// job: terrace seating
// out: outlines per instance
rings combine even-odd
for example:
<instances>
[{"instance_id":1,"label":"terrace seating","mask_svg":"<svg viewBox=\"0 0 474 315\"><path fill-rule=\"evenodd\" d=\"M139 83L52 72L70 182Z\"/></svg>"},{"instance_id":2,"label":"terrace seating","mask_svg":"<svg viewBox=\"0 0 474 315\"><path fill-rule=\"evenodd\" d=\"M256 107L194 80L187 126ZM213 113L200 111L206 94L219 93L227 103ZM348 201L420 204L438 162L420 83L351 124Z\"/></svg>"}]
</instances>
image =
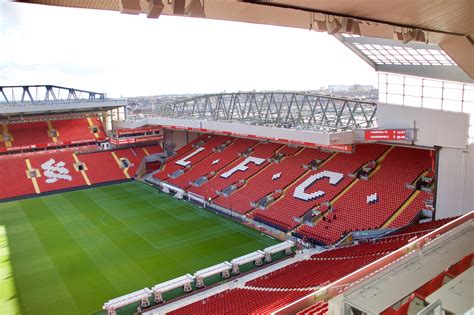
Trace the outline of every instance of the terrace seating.
<instances>
[{"instance_id":1,"label":"terrace seating","mask_svg":"<svg viewBox=\"0 0 474 315\"><path fill-rule=\"evenodd\" d=\"M44 122L33 122L29 123L9 124L8 127L8 132L12 135L13 139L12 143L12 147L16 147L29 146L37 144L47 144L53 142L48 133L48 127L47 123L43 121Z\"/></svg>"},{"instance_id":2,"label":"terrace seating","mask_svg":"<svg viewBox=\"0 0 474 315\"><path fill-rule=\"evenodd\" d=\"M135 176L137 170L140 165L141 161L143 160L146 155L156 153L162 151L161 147L157 146L150 146L146 147L140 147L123 149L115 150L116 157L120 159L125 158L131 163L127 173L132 177Z\"/></svg>"},{"instance_id":3,"label":"terrace seating","mask_svg":"<svg viewBox=\"0 0 474 315\"><path fill-rule=\"evenodd\" d=\"M407 244L411 236L408 235L404 237L394 238L384 238L377 240L350 246L340 247L313 255L309 260L300 261L253 280L246 282L248 286L256 287L275 288L311 288L332 282L350 273Z\"/></svg>"},{"instance_id":4,"label":"terrace seating","mask_svg":"<svg viewBox=\"0 0 474 315\"><path fill-rule=\"evenodd\" d=\"M87 184L81 173L74 168L75 161L71 152L65 151L67 152L42 153L30 154L29 158L32 168L37 169L41 172L41 176L36 179L41 192L45 192L83 186L87 185Z\"/></svg>"},{"instance_id":5,"label":"terrace seating","mask_svg":"<svg viewBox=\"0 0 474 315\"><path fill-rule=\"evenodd\" d=\"M416 298L422 301L425 301L427 297L445 285L448 285L450 281L458 276L465 271L471 267L474 254L470 253L464 257L458 262L450 267L446 270L437 275L420 287L410 294L409 298L405 301L402 300L400 306L396 309L393 308L393 306L386 309L381 314L385 315L400 314L407 315L411 302Z\"/></svg>"},{"instance_id":6,"label":"terrace seating","mask_svg":"<svg viewBox=\"0 0 474 315\"><path fill-rule=\"evenodd\" d=\"M444 225L449 222L456 218L457 217L453 217L451 218L446 218L418 224L409 225L396 231L396 233L390 235L411 234L419 232L417 233L425 234Z\"/></svg>"},{"instance_id":7,"label":"terrace seating","mask_svg":"<svg viewBox=\"0 0 474 315\"><path fill-rule=\"evenodd\" d=\"M326 244L332 243L339 239L344 232L354 230L378 228L389 219L392 214L403 204L413 192L404 186L412 182L424 171L430 167L429 151L400 147L396 147L386 156L377 172L368 180L360 180L333 204L333 210L337 215L337 220L320 221L315 227L304 226L298 232L319 242ZM374 194L378 194L378 200L373 203L367 203L367 196Z\"/></svg>"},{"instance_id":8,"label":"terrace seating","mask_svg":"<svg viewBox=\"0 0 474 315\"><path fill-rule=\"evenodd\" d=\"M226 167L222 169L210 180L199 187L190 187L189 191L198 194L207 198L215 198L218 196L217 192L240 180L247 179L249 178L270 164L266 159L271 157L276 153L274 152L282 146L280 144L272 143L258 143L253 149L253 151L249 157L254 158L265 159L259 163L248 163L244 166L248 169L244 171L240 171L235 168L246 161L247 157L243 156L231 163ZM230 170L236 170L231 175Z\"/></svg>"},{"instance_id":9,"label":"terrace seating","mask_svg":"<svg viewBox=\"0 0 474 315\"><path fill-rule=\"evenodd\" d=\"M353 154L338 153L322 164L318 170L312 170L306 173L290 186L286 191L284 196L277 201L273 203L265 210L256 210L254 214L255 218L261 221L270 222L284 230L288 230L293 228L299 224L293 220L296 217L300 217L306 213L311 209L323 203L332 199L354 180L346 175L355 171L369 161L377 159L389 148L383 145L359 145ZM324 191L324 195L310 200L302 200L294 197L295 191L311 177L325 171L329 171L339 173L344 175L343 179L335 185L331 185L327 180L320 180L313 185L308 186L305 190L306 193L311 193L317 190ZM339 232L337 238L341 237Z\"/></svg>"},{"instance_id":10,"label":"terrace seating","mask_svg":"<svg viewBox=\"0 0 474 315\"><path fill-rule=\"evenodd\" d=\"M404 211L397 216L394 221L393 221L387 226L390 228L398 228L406 225L414 221L419 213L425 208L425 200L433 198L432 194L424 191L420 191L418 195L412 201L404 210Z\"/></svg>"},{"instance_id":11,"label":"terrace seating","mask_svg":"<svg viewBox=\"0 0 474 315\"><path fill-rule=\"evenodd\" d=\"M313 305L297 313L297 315L314 315L327 314L328 308L328 302L320 301L318 301Z\"/></svg>"},{"instance_id":12,"label":"terrace seating","mask_svg":"<svg viewBox=\"0 0 474 315\"><path fill-rule=\"evenodd\" d=\"M256 141L247 139L237 138L221 152L215 152L211 154L196 165L192 165L190 169L186 171L183 175L173 179L171 178L167 180L170 183L184 189L190 186L192 182L203 176L216 172L225 167L230 163L239 158L238 154L244 151L257 143Z\"/></svg>"},{"instance_id":13,"label":"terrace seating","mask_svg":"<svg viewBox=\"0 0 474 315\"><path fill-rule=\"evenodd\" d=\"M87 174L92 185L93 184L121 180L126 178L125 174L118 164L111 152L107 151L103 151L105 152L100 152L85 154L78 155L79 160L85 164L87 168Z\"/></svg>"},{"instance_id":14,"label":"terrace seating","mask_svg":"<svg viewBox=\"0 0 474 315\"><path fill-rule=\"evenodd\" d=\"M278 288L313 288L328 282L332 282L356 270L381 257L381 255L370 255L353 258L347 258L343 257L337 260L337 264L332 260L305 260L290 265L251 281L246 284L253 287Z\"/></svg>"},{"instance_id":15,"label":"terrace seating","mask_svg":"<svg viewBox=\"0 0 474 315\"><path fill-rule=\"evenodd\" d=\"M310 293L312 291L267 291L255 290L243 288L238 288L225 291L210 297L204 300L193 303L176 310L168 313L169 315L194 314L268 314Z\"/></svg>"},{"instance_id":16,"label":"terrace seating","mask_svg":"<svg viewBox=\"0 0 474 315\"><path fill-rule=\"evenodd\" d=\"M283 189L297 179L306 171L301 165L308 163L315 158L320 159L326 159L330 154L319 150L306 148L297 151L296 155L289 155L280 163L274 163L261 172L250 180L242 189L238 190L230 196L226 198L221 196L215 199L215 203L221 206L229 208L232 203L232 210L236 211L240 213L245 213L254 208L249 204L256 201L278 189ZM279 153L284 149L286 152L293 153L294 151L288 151L288 147L285 146ZM277 174L279 174L278 178L273 177Z\"/></svg>"},{"instance_id":17,"label":"terrace seating","mask_svg":"<svg viewBox=\"0 0 474 315\"><path fill-rule=\"evenodd\" d=\"M7 134L11 147L10 151L15 150L22 150L64 146L72 144L77 144L90 142L94 142L98 139L106 139L105 131L99 118L80 118L78 119L72 119L49 121L30 122L5 124L3 127L2 137L0 143L0 147L7 147L3 138L3 134Z\"/></svg>"},{"instance_id":18,"label":"terrace seating","mask_svg":"<svg viewBox=\"0 0 474 315\"><path fill-rule=\"evenodd\" d=\"M52 128L58 132L58 139L63 142L72 141L70 142L79 141L95 141L96 138L105 138L105 133L100 119L96 118L82 118L78 119L58 120L51 122ZM97 132L94 134L91 126L95 126Z\"/></svg>"},{"instance_id":19,"label":"terrace seating","mask_svg":"<svg viewBox=\"0 0 474 315\"><path fill-rule=\"evenodd\" d=\"M0 157L0 199L4 199L11 198L23 195L27 195L34 194L35 190L33 185L31 181L26 177L27 168L24 157L10 156Z\"/></svg>"},{"instance_id":20,"label":"terrace seating","mask_svg":"<svg viewBox=\"0 0 474 315\"><path fill-rule=\"evenodd\" d=\"M137 169L147 152L158 152L162 149L158 146L142 147L78 154L74 157L74 151L70 149L52 150L0 157L0 200L46 192L68 189L125 179L133 177ZM126 169L120 167L122 157L130 163Z\"/></svg>"},{"instance_id":21,"label":"terrace seating","mask_svg":"<svg viewBox=\"0 0 474 315\"><path fill-rule=\"evenodd\" d=\"M188 144L183 147L180 153L167 160L166 163L160 171L154 174L154 178L161 180L166 180L172 174L178 170L184 170L193 166L214 153L213 149L221 145L232 138L225 136L213 135L215 136L204 136L198 141L196 141L192 144ZM195 145L198 147L193 147Z\"/></svg>"}]
</instances>

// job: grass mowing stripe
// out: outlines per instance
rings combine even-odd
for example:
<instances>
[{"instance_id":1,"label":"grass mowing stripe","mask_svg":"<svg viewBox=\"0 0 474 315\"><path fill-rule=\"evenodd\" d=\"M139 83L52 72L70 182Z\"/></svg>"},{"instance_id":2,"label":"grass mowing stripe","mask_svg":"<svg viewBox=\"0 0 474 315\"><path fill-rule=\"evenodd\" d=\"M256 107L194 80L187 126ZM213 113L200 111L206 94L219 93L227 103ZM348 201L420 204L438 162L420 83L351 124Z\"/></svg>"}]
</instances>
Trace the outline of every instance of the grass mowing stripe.
<instances>
[{"instance_id":1,"label":"grass mowing stripe","mask_svg":"<svg viewBox=\"0 0 474 315\"><path fill-rule=\"evenodd\" d=\"M64 196L58 196L58 202L51 201L47 203L51 210L67 229L71 236L108 281L115 289L115 295L123 294L124 288L124 283L127 283L127 288L132 289L138 287L142 284L136 280L147 277L147 272L139 265L124 251L119 246L115 245L108 235L105 234L100 228L102 221L98 222L94 217L92 220L85 216L85 212L78 211L70 200ZM67 204L70 211L64 212L62 207ZM111 260L112 256L118 262L114 264ZM90 236L94 236L92 241Z\"/></svg>"},{"instance_id":2,"label":"grass mowing stripe","mask_svg":"<svg viewBox=\"0 0 474 315\"><path fill-rule=\"evenodd\" d=\"M71 236L69 232L54 215L41 198L37 198L22 205L28 218L34 227L41 242L42 242L58 273L71 295L81 313L88 312L87 304L91 301L99 304L101 300L94 296L89 296L83 293L92 286L97 290L105 290L112 286L87 255ZM43 211L37 211L39 207ZM47 216L47 220L43 219Z\"/></svg>"},{"instance_id":3,"label":"grass mowing stripe","mask_svg":"<svg viewBox=\"0 0 474 315\"><path fill-rule=\"evenodd\" d=\"M278 243L249 228L185 202L157 192L143 184L135 182L119 184L0 204L0 221L6 226L10 244L12 265L22 311L26 314L85 314L95 312L101 308L102 303L113 297L156 284L248 253Z\"/></svg>"},{"instance_id":4,"label":"grass mowing stripe","mask_svg":"<svg viewBox=\"0 0 474 315\"><path fill-rule=\"evenodd\" d=\"M70 314L80 314L79 310L73 297L58 271L57 267L52 259L48 254L47 250L38 233L33 223L27 216L24 207L20 202L16 202L17 207L5 210L0 203L0 212L10 214L5 223L10 241L11 256L13 268L13 272L19 295L23 313L40 314L60 314L59 309L64 305L69 305ZM26 250L22 246L25 242L29 245ZM28 294L23 294L23 292L28 292ZM50 293L54 291L54 295Z\"/></svg>"}]
</instances>

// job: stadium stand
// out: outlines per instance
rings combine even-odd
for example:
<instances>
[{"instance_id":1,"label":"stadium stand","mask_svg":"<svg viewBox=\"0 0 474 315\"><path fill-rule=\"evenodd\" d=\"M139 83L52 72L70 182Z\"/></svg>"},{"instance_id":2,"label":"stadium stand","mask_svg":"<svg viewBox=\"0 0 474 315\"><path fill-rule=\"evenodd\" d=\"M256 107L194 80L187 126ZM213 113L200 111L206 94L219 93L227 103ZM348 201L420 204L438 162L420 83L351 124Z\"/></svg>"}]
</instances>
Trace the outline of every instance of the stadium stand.
<instances>
[{"instance_id":1,"label":"stadium stand","mask_svg":"<svg viewBox=\"0 0 474 315\"><path fill-rule=\"evenodd\" d=\"M256 219L280 228L286 230L290 229L299 224L294 221L294 217L299 217L324 202L329 201L333 198L353 181L347 174L354 172L368 162L379 158L389 147L381 145L359 145L353 154L336 153L335 155L323 162L317 170L310 171L289 187L284 196L272 204L265 210L257 210L254 215ZM317 181L317 189L326 192L322 197L310 200L302 200L295 197L295 189L311 177L323 171L329 171L338 173L345 176L337 185L332 185L328 182L324 180ZM314 191L308 187L307 191Z\"/></svg>"},{"instance_id":2,"label":"stadium stand","mask_svg":"<svg viewBox=\"0 0 474 315\"><path fill-rule=\"evenodd\" d=\"M415 192L406 188L406 184L411 183L430 167L430 160L429 151L398 147L391 150L374 171L368 180L357 180L348 191L333 203L333 213L314 227L305 226L300 229L299 233L325 244L331 243L337 240L348 231L380 228L391 216ZM371 203L367 201L366 197L375 193L379 196L376 202ZM357 214L364 213L364 215Z\"/></svg>"},{"instance_id":3,"label":"stadium stand","mask_svg":"<svg viewBox=\"0 0 474 315\"><path fill-rule=\"evenodd\" d=\"M48 127L47 122L44 121L40 122L22 123L8 124L8 130L11 136L12 141L11 142L13 147L29 146L33 144L45 144L53 142L51 138L48 133Z\"/></svg>"},{"instance_id":4,"label":"stadium stand","mask_svg":"<svg viewBox=\"0 0 474 315\"><path fill-rule=\"evenodd\" d=\"M252 209L251 202L257 202L262 198L278 190L283 190L301 176L306 171L302 166L316 159L324 160L332 154L315 149L306 148L297 150L285 146L278 152L285 156L280 163L273 163L263 171L250 180L240 189L236 191L228 197L220 196L214 201L218 205L229 208L240 213L246 213ZM278 178L274 178L276 174L279 174Z\"/></svg>"},{"instance_id":5,"label":"stadium stand","mask_svg":"<svg viewBox=\"0 0 474 315\"><path fill-rule=\"evenodd\" d=\"M184 172L188 171L187 167L191 167L193 166L210 155L214 153L214 149L232 139L226 136L212 135L203 135L203 136L184 146L178 150L174 156L166 161L166 163L162 169L154 175L155 179L164 180L172 176L175 172L180 170Z\"/></svg>"},{"instance_id":6,"label":"stadium stand","mask_svg":"<svg viewBox=\"0 0 474 315\"><path fill-rule=\"evenodd\" d=\"M18 196L34 194L35 190L31 180L28 179L27 174L27 165L23 157L9 156L0 157L0 199L6 199Z\"/></svg>"},{"instance_id":7,"label":"stadium stand","mask_svg":"<svg viewBox=\"0 0 474 315\"><path fill-rule=\"evenodd\" d=\"M323 301L319 301L313 305L297 313L297 315L317 315L326 314L328 310L328 303Z\"/></svg>"},{"instance_id":8,"label":"stadium stand","mask_svg":"<svg viewBox=\"0 0 474 315\"><path fill-rule=\"evenodd\" d=\"M82 118L59 120L54 120L31 122L2 124L3 134L0 147L8 148L8 151L23 150L33 150L54 147L62 147L70 145L75 145L83 143L94 143L98 140L105 140L106 136L101 120L96 117L92 118Z\"/></svg>"},{"instance_id":9,"label":"stadium stand","mask_svg":"<svg viewBox=\"0 0 474 315\"><path fill-rule=\"evenodd\" d=\"M171 315L200 314L268 314L289 303L311 292L312 291L277 291L265 290L239 289L228 290L213 296L205 300L196 302L180 309L167 313Z\"/></svg>"},{"instance_id":10,"label":"stadium stand","mask_svg":"<svg viewBox=\"0 0 474 315\"><path fill-rule=\"evenodd\" d=\"M169 313L177 315L182 314L268 314L282 306L310 293L322 286L331 283L396 250L410 242L413 238L414 231L419 236L426 234L454 219L450 218L421 224L415 224L405 229L401 229L391 236L354 245L339 247L316 254L305 260L299 261L265 275L256 278L245 283L244 287L236 289L231 289L185 306ZM328 310L328 301L319 301L297 314L326 314ZM473 255L472 254L449 269L459 274L470 266ZM420 295L424 289L419 288L405 304L398 306L397 313L393 313L391 309L385 314L408 314L404 310L408 309L410 303L416 294ZM434 282L439 279L432 279L430 289L434 289Z\"/></svg>"},{"instance_id":11,"label":"stadium stand","mask_svg":"<svg viewBox=\"0 0 474 315\"><path fill-rule=\"evenodd\" d=\"M418 191L413 194L415 194L414 199L409 204L388 226L390 228L397 228L405 226L414 221L422 210L426 208L425 200L432 200L433 194L429 192L423 191Z\"/></svg>"},{"instance_id":12,"label":"stadium stand","mask_svg":"<svg viewBox=\"0 0 474 315\"><path fill-rule=\"evenodd\" d=\"M202 196L213 199L217 197L219 191L229 186L242 180L247 180L270 164L267 160L273 156L279 148L284 147L280 144L274 143L259 143L251 148L251 153L247 156L249 157L243 156L236 160L220 171L211 179L199 187L190 187L189 191ZM236 169L241 163L244 163L249 158L263 159L260 164L252 163L248 163L244 166L248 169L244 171Z\"/></svg>"},{"instance_id":13,"label":"stadium stand","mask_svg":"<svg viewBox=\"0 0 474 315\"><path fill-rule=\"evenodd\" d=\"M451 266L446 270L437 275L432 279L417 289L408 296L408 298L401 300L381 313L382 315L403 314L409 314L410 310L410 306L415 299L419 300L425 305L430 304L425 301L427 297L442 287L449 284L450 281L454 279L472 266L472 261L474 257L474 252L462 258L459 262Z\"/></svg>"},{"instance_id":14,"label":"stadium stand","mask_svg":"<svg viewBox=\"0 0 474 315\"><path fill-rule=\"evenodd\" d=\"M93 141L98 138L105 138L105 133L101 121L97 118L79 118L81 119L58 120L51 122L52 128L56 130L58 134L58 139L61 141ZM95 133L92 131L96 131Z\"/></svg>"},{"instance_id":15,"label":"stadium stand","mask_svg":"<svg viewBox=\"0 0 474 315\"><path fill-rule=\"evenodd\" d=\"M409 240L414 237L413 232L418 232L417 236L421 236L446 223L453 219L444 219L439 222L435 221L431 224L414 225L409 232L403 231L398 232L396 237L387 237L377 240L338 248L313 255L309 260L301 261L251 281L247 284L256 287L287 288L308 288L318 286L327 282L331 282L395 250L407 244Z\"/></svg>"},{"instance_id":16,"label":"stadium stand","mask_svg":"<svg viewBox=\"0 0 474 315\"><path fill-rule=\"evenodd\" d=\"M0 184L2 188L0 192L0 199L6 199L39 193L63 190L101 183L128 179L134 177L136 170L145 156L154 153L163 152L160 146L148 146L89 153L85 152L76 154L72 149L54 150L11 155L0 157Z\"/></svg>"},{"instance_id":17,"label":"stadium stand","mask_svg":"<svg viewBox=\"0 0 474 315\"><path fill-rule=\"evenodd\" d=\"M231 143L220 151L217 151L211 154L207 157L196 164L192 164L190 168L182 175L176 178L170 178L167 182L182 188L187 188L192 185L191 182L194 182L203 176L212 178L214 174L238 158L238 154L243 152L257 143L256 141L247 139L237 138L233 138Z\"/></svg>"},{"instance_id":18,"label":"stadium stand","mask_svg":"<svg viewBox=\"0 0 474 315\"><path fill-rule=\"evenodd\" d=\"M66 151L67 152L42 153L28 154L28 158L30 161L32 168L39 170L41 176L36 178L40 191L43 192L66 189L73 187L78 187L87 185L87 183L79 171L74 168L75 161L72 152Z\"/></svg>"}]
</instances>

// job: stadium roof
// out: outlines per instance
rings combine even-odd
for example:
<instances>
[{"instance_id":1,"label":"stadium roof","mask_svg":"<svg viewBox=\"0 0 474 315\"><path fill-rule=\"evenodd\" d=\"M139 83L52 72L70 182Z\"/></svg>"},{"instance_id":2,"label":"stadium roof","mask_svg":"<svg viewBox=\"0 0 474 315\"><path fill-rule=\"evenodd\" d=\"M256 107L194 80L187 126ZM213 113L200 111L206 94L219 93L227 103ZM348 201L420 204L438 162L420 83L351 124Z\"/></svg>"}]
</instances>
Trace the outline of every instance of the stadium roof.
<instances>
[{"instance_id":1,"label":"stadium roof","mask_svg":"<svg viewBox=\"0 0 474 315\"><path fill-rule=\"evenodd\" d=\"M43 113L53 114L103 111L126 106L128 102L124 99L113 99L107 98L105 93L89 91L66 87L51 85L24 85L22 86L0 86L0 119L7 117L12 117L20 115L35 115Z\"/></svg>"},{"instance_id":2,"label":"stadium roof","mask_svg":"<svg viewBox=\"0 0 474 315\"><path fill-rule=\"evenodd\" d=\"M380 45L379 39L390 40L382 43L385 47L385 51L378 55L389 57L386 51L392 49L397 51L400 46L404 52L417 60L417 53L414 57L409 48L416 49L418 45L429 43L426 47L429 56L438 53L448 62L437 65L421 63L415 66L418 75L441 79L447 79L471 83L474 79L474 4L471 0L433 1L429 0L391 0L389 6L385 1L371 0L332 1L328 0L311 1L307 0L229 0L223 1L201 0L178 0L170 1L150 0L16 0L20 2L115 11L132 14L144 13L151 18L157 18L160 14L197 17L293 27L323 31L335 35L377 70L390 71L414 75L405 64L400 64L399 59L388 67L383 66L377 62L386 60L374 60L373 55L350 41L344 40L341 34L350 34L354 37L369 38L364 40L366 45ZM442 75L446 70L449 74L448 79Z\"/></svg>"}]
</instances>

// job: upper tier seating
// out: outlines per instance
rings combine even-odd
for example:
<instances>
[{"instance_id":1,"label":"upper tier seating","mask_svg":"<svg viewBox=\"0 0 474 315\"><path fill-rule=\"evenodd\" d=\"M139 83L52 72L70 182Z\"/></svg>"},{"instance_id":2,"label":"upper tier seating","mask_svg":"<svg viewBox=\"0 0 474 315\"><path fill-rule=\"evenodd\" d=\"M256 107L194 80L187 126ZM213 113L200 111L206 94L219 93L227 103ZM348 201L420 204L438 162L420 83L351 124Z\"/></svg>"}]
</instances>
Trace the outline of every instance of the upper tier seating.
<instances>
[{"instance_id":1,"label":"upper tier seating","mask_svg":"<svg viewBox=\"0 0 474 315\"><path fill-rule=\"evenodd\" d=\"M43 121L44 122L38 122L15 124L8 124L8 132L12 135L13 141L11 141L12 147L30 146L36 144L47 144L53 142L48 133L48 127L47 123Z\"/></svg>"},{"instance_id":2,"label":"upper tier seating","mask_svg":"<svg viewBox=\"0 0 474 315\"><path fill-rule=\"evenodd\" d=\"M232 194L228 197L220 196L213 202L219 205L230 208L232 204L232 210L236 211L240 213L245 213L249 211L253 208L249 202L255 202L278 189L283 189L307 171L303 168L303 164L307 164L314 160L319 159L324 160L332 154L315 149L304 148L297 151L288 151L288 147L285 146L279 153L283 153L283 149L287 152L294 155L289 155L280 162L272 164L253 178L243 187ZM274 177L277 174L279 174L278 178Z\"/></svg>"},{"instance_id":3,"label":"upper tier seating","mask_svg":"<svg viewBox=\"0 0 474 315\"><path fill-rule=\"evenodd\" d=\"M100 119L98 118L81 118L77 119L57 120L48 121L4 124L2 134L8 134L9 138L10 150L17 149L30 149L55 146L58 147L78 143L93 142L99 139L105 139L106 135ZM1 143L1 147L7 147L2 135ZM54 129L56 133L51 133ZM95 133L92 131L98 131Z\"/></svg>"},{"instance_id":4,"label":"upper tier seating","mask_svg":"<svg viewBox=\"0 0 474 315\"><path fill-rule=\"evenodd\" d=\"M206 198L214 198L218 196L216 191L221 190L238 181L247 179L270 164L266 159L271 158L282 145L274 143L259 143L253 147L253 152L247 157L241 157L221 170L210 180L199 187L190 187L189 191L205 197ZM249 160L249 158L254 159L258 159L259 163L250 162L244 166L247 168L244 172L236 169L242 163Z\"/></svg>"},{"instance_id":5,"label":"upper tier seating","mask_svg":"<svg viewBox=\"0 0 474 315\"><path fill-rule=\"evenodd\" d=\"M77 119L61 120L51 121L52 128L58 132L58 140L63 142L70 141L87 141L85 140L94 141L98 138L105 138L105 133L101 122L99 118L80 118L82 119ZM96 135L92 132L91 127L93 126L97 127L97 131Z\"/></svg>"},{"instance_id":6,"label":"upper tier seating","mask_svg":"<svg viewBox=\"0 0 474 315\"><path fill-rule=\"evenodd\" d=\"M430 167L431 162L428 150L419 150L402 147L395 147L383 160L379 169L367 181L360 180L333 204L334 213L329 215L325 221L319 220L315 227L304 226L298 232L322 243L332 243L339 239L343 233L353 230L380 228L390 217L407 199L414 192L405 187L406 183L411 183ZM371 203L367 203L367 196L375 193L378 195L378 201Z\"/></svg>"},{"instance_id":7,"label":"upper tier seating","mask_svg":"<svg viewBox=\"0 0 474 315\"><path fill-rule=\"evenodd\" d=\"M168 313L170 315L184 315L191 314L196 315L201 314L205 315L216 314L228 315L233 314L239 315L244 314L269 314L285 305L298 299L310 293L312 291L262 291L242 288L244 289L234 289L228 290L210 297L202 301L198 301Z\"/></svg>"},{"instance_id":8,"label":"upper tier seating","mask_svg":"<svg viewBox=\"0 0 474 315\"><path fill-rule=\"evenodd\" d=\"M261 221L270 222L285 229L289 229L295 227L298 223L294 221L294 217L300 217L311 209L320 204L333 198L354 180L347 175L356 171L366 163L379 157L390 147L387 146L370 144L372 145L358 145L353 154L337 153L332 157L317 170L311 171L306 174L288 188L282 198L272 204L265 210L257 210L254 214L256 219L264 219ZM308 200L302 200L295 197L295 190L309 178L325 171L338 173L344 175L343 179L335 185L330 184L327 179L322 179L316 182L312 185L306 188L305 192L309 194L319 190L324 191L324 195L319 198Z\"/></svg>"}]
</instances>

